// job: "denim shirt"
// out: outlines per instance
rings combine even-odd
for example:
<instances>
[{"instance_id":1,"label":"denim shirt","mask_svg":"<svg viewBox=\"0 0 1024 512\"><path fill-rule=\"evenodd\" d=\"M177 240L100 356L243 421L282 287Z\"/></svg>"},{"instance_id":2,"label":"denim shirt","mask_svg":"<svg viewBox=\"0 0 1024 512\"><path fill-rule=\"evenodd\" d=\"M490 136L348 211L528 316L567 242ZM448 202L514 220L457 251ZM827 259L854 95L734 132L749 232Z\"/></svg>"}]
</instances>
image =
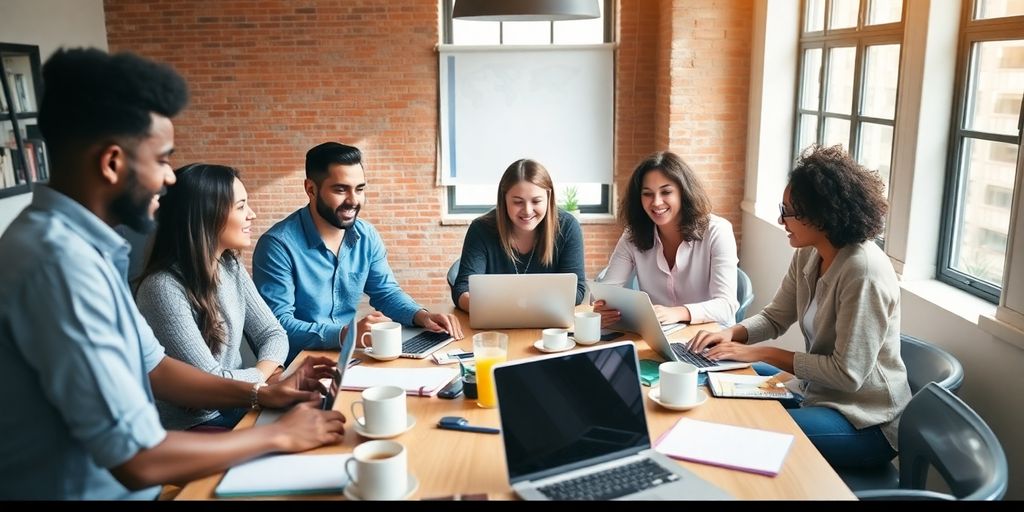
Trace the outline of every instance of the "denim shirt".
<instances>
[{"instance_id":1,"label":"denim shirt","mask_svg":"<svg viewBox=\"0 0 1024 512\"><path fill-rule=\"evenodd\" d=\"M109 471L134 457L140 450L154 447L167 437L154 406L148 375L164 358L163 349L136 308L126 281L129 247L126 241L81 204L46 186L36 186L31 205L21 212L0 239L0 382L7 414L0 415L0 499L155 499L160 487L152 487L133 492L121 485Z\"/></svg>"},{"instance_id":2,"label":"denim shirt","mask_svg":"<svg viewBox=\"0 0 1024 512\"><path fill-rule=\"evenodd\" d=\"M303 207L272 227L258 240L253 257L253 279L259 292L288 334L290 347L286 365L303 349L338 349L342 327L348 324L355 315L358 304L364 292L369 296L371 306L398 322L412 326L413 316L422 308L400 288L387 261L387 253L380 235L370 223L359 219L346 231L337 256L327 248L315 226L308 207Z\"/></svg>"}]
</instances>

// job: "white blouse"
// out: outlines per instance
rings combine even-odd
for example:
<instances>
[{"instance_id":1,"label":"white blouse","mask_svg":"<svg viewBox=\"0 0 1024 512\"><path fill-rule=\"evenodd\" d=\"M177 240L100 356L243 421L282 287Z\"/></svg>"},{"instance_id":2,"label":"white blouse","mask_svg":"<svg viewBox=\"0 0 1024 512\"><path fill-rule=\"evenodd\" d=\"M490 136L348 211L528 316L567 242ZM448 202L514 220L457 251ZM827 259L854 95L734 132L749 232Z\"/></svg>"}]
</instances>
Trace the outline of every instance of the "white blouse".
<instances>
[{"instance_id":1,"label":"white blouse","mask_svg":"<svg viewBox=\"0 0 1024 512\"><path fill-rule=\"evenodd\" d=\"M641 251L629 241L627 232L621 236L611 257L603 283L622 286L636 273L640 289L649 295L653 304L673 307L684 306L690 311L692 323L716 322L725 327L733 325L738 307L737 292L737 248L731 224L721 217L710 215L709 227L701 240L681 243L676 252L674 267L670 270L664 254L663 246L655 226L654 245L649 251Z\"/></svg>"}]
</instances>

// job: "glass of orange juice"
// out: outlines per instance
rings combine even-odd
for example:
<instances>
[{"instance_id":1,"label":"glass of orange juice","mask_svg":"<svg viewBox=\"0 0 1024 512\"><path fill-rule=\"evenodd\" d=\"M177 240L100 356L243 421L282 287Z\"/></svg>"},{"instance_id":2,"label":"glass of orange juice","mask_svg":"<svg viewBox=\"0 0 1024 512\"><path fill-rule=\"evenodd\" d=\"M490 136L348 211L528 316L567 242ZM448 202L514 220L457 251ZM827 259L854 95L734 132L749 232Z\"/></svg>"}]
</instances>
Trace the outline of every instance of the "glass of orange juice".
<instances>
[{"instance_id":1,"label":"glass of orange juice","mask_svg":"<svg viewBox=\"0 0 1024 512\"><path fill-rule=\"evenodd\" d=\"M497 406L497 399L492 366L507 361L508 345L508 335L498 332L482 332L473 335L473 350L476 369L477 387L478 398L477 403L479 407L492 408Z\"/></svg>"}]
</instances>

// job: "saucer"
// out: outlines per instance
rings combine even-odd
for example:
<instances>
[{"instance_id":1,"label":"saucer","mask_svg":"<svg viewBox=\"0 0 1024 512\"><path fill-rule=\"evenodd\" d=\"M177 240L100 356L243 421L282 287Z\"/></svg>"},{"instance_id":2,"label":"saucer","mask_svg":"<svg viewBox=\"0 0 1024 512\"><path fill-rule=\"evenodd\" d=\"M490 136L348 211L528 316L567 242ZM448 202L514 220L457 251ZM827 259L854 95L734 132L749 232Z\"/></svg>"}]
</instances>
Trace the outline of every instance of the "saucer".
<instances>
[{"instance_id":1,"label":"saucer","mask_svg":"<svg viewBox=\"0 0 1024 512\"><path fill-rule=\"evenodd\" d=\"M574 340L569 336L568 342L564 347L556 349L549 349L543 346L543 339L536 340L533 345L534 348L541 352L548 353L555 353L565 351L574 348L576 344Z\"/></svg>"},{"instance_id":2,"label":"saucer","mask_svg":"<svg viewBox=\"0 0 1024 512\"><path fill-rule=\"evenodd\" d=\"M385 435L372 433L365 430L360 424L360 420L364 419L364 417L358 417L354 423L354 428L357 434L368 439L386 439L396 437L410 430L416 423L416 418L412 415L407 415L407 424L405 428L398 432Z\"/></svg>"},{"instance_id":3,"label":"saucer","mask_svg":"<svg viewBox=\"0 0 1024 512\"><path fill-rule=\"evenodd\" d=\"M409 473L407 483L407 488L404 495L395 500L406 500L418 490L419 483L415 476ZM358 485L354 482L350 482L344 489L344 495L346 499L355 501L364 500L360 496Z\"/></svg>"},{"instance_id":4,"label":"saucer","mask_svg":"<svg viewBox=\"0 0 1024 512\"><path fill-rule=\"evenodd\" d=\"M586 341L586 342L574 337L570 336L569 339L580 345L585 346L593 345L601 341L600 338L596 339L592 341Z\"/></svg>"},{"instance_id":5,"label":"saucer","mask_svg":"<svg viewBox=\"0 0 1024 512\"><path fill-rule=\"evenodd\" d=\"M372 347L370 347L363 350L363 354L373 358L380 361L390 361L399 358L401 354L396 354L392 356L379 356L374 353Z\"/></svg>"},{"instance_id":6,"label":"saucer","mask_svg":"<svg viewBox=\"0 0 1024 512\"><path fill-rule=\"evenodd\" d=\"M660 386L655 386L649 391L648 395L651 400L668 409L683 411L692 409L701 405L708 399L708 396L704 390L697 390L697 402L690 404L680 404L680 405L665 403L660 400Z\"/></svg>"}]
</instances>

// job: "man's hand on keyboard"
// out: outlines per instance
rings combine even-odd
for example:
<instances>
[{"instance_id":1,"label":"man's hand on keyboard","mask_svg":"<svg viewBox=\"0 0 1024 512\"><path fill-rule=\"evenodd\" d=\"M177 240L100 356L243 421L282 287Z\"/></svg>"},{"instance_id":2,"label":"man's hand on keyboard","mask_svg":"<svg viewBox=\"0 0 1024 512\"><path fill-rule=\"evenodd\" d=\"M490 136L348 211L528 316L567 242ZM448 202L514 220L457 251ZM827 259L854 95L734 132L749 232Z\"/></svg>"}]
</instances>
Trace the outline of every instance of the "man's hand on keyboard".
<instances>
[{"instance_id":1,"label":"man's hand on keyboard","mask_svg":"<svg viewBox=\"0 0 1024 512\"><path fill-rule=\"evenodd\" d=\"M429 331L438 332L448 332L455 340L462 340L464 336L461 326L457 317L453 314L435 313L431 313L424 309L417 313L417 317L414 317L414 321Z\"/></svg>"}]
</instances>

